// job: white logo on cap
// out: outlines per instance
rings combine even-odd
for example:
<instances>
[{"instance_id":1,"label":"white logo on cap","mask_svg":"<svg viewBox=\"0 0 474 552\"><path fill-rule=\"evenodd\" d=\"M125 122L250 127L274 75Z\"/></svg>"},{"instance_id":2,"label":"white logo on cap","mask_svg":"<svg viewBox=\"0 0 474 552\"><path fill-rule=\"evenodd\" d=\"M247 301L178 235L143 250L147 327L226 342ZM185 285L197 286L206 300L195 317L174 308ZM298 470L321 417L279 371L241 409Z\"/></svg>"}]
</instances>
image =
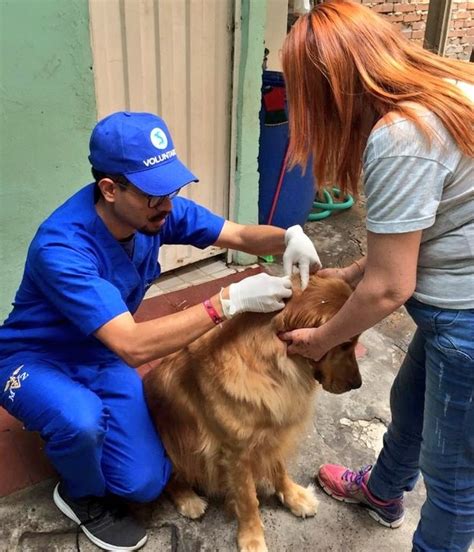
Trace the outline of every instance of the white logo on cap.
<instances>
[{"instance_id":1,"label":"white logo on cap","mask_svg":"<svg viewBox=\"0 0 474 552\"><path fill-rule=\"evenodd\" d=\"M157 127L152 130L150 134L150 138L152 143L156 148L161 150L165 149L168 145L168 141L167 137L165 133L161 128Z\"/></svg>"}]
</instances>

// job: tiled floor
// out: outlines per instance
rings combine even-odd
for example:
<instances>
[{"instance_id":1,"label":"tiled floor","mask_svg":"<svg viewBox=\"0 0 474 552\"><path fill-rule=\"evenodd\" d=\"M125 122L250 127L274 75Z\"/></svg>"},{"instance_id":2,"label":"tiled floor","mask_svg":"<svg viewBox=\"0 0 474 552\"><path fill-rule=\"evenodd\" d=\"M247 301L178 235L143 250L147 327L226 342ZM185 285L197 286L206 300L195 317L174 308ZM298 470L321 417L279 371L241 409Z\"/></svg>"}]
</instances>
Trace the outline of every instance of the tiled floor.
<instances>
[{"instance_id":1,"label":"tiled floor","mask_svg":"<svg viewBox=\"0 0 474 552\"><path fill-rule=\"evenodd\" d=\"M134 318L139 322L180 311L200 302L213 295L223 287L261 270L257 264L251 267L229 267L219 258L201 262L164 275L151 287ZM0 497L10 494L54 475L55 473L44 452L44 444L37 434L25 431L21 423L13 418L0 407L0 455L2 459L0 466ZM160 361L156 361L140 367L138 370L141 376Z\"/></svg>"}]
</instances>

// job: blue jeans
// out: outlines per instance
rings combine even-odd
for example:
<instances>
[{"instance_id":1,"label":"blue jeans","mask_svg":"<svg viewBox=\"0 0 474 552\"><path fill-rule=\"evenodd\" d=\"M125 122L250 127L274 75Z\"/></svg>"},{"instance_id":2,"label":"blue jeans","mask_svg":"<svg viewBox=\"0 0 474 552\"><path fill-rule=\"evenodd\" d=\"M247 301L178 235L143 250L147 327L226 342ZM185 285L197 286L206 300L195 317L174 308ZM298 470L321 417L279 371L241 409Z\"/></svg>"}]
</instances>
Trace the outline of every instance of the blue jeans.
<instances>
[{"instance_id":1,"label":"blue jeans","mask_svg":"<svg viewBox=\"0 0 474 552\"><path fill-rule=\"evenodd\" d=\"M25 355L19 355L9 360L0 362L0 404L11 414L23 422L27 430L39 432L46 443L46 453L63 480L70 495L77 498L89 495L100 496L110 493L133 501L146 502L154 499L161 493L171 474L171 464L153 424L146 405L141 379L135 370L120 360L103 365L74 365L42 360Z\"/></svg>"},{"instance_id":2,"label":"blue jeans","mask_svg":"<svg viewBox=\"0 0 474 552\"><path fill-rule=\"evenodd\" d=\"M442 310L410 299L405 306L418 327L392 388L390 400L392 420L384 437L384 446L370 475L369 490L378 497L387 500L401 497L405 491L412 491L421 470L425 483L427 496L422 508L420 521L413 538L413 552L467 552L474 536L474 310Z\"/></svg>"}]
</instances>

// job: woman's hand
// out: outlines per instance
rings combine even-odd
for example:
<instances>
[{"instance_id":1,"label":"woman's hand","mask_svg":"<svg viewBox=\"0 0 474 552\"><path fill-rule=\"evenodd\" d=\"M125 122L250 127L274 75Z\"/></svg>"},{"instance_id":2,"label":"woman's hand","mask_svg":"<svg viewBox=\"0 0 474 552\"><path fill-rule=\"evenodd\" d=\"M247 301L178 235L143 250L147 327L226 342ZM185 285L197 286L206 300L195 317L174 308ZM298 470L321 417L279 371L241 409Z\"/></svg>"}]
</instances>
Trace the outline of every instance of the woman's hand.
<instances>
[{"instance_id":1,"label":"woman's hand","mask_svg":"<svg viewBox=\"0 0 474 552\"><path fill-rule=\"evenodd\" d=\"M365 265L366 259L364 256L362 259L355 261L350 265L343 268L328 268L319 270L317 274L322 277L331 277L343 279L345 281L354 289L355 289L360 281L364 275Z\"/></svg>"},{"instance_id":2,"label":"woman's hand","mask_svg":"<svg viewBox=\"0 0 474 552\"><path fill-rule=\"evenodd\" d=\"M283 332L278 335L281 340L286 342L288 354L298 354L307 358L317 361L321 359L326 354L328 350L323 341L319 337L319 328L303 328L287 332Z\"/></svg>"}]
</instances>

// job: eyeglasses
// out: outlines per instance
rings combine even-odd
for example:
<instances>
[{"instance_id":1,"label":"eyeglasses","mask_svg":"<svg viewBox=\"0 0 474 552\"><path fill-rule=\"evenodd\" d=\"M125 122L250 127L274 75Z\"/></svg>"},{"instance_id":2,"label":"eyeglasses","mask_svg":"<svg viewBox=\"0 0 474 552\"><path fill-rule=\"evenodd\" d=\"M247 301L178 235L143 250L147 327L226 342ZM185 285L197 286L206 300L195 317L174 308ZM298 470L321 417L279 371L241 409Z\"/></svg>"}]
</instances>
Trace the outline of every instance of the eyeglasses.
<instances>
[{"instance_id":1,"label":"eyeglasses","mask_svg":"<svg viewBox=\"0 0 474 552\"><path fill-rule=\"evenodd\" d=\"M137 195L147 198L148 202L148 206L150 209L154 209L163 203L166 199L171 200L179 194L181 187L171 193L166 195L158 196L146 194L138 189L129 182L115 180L116 184L123 190L129 190Z\"/></svg>"}]
</instances>

